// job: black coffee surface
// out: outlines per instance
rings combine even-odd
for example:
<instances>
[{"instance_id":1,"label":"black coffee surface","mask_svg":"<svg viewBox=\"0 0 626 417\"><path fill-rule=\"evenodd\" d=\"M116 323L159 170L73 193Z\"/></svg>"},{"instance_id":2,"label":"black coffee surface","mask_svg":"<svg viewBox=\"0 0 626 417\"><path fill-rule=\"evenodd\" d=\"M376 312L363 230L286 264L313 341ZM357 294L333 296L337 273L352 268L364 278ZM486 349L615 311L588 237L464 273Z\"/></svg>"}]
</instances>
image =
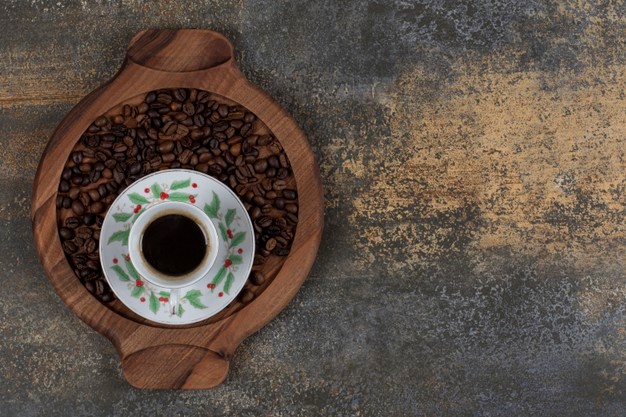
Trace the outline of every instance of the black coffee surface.
<instances>
[{"instance_id":1,"label":"black coffee surface","mask_svg":"<svg viewBox=\"0 0 626 417\"><path fill-rule=\"evenodd\" d=\"M142 249L144 257L150 265L163 274L174 277L185 275L198 267L204 258L208 248L205 236L202 230L195 221L183 215L175 214L168 214L155 220L149 224L144 233L142 240Z\"/></svg>"}]
</instances>

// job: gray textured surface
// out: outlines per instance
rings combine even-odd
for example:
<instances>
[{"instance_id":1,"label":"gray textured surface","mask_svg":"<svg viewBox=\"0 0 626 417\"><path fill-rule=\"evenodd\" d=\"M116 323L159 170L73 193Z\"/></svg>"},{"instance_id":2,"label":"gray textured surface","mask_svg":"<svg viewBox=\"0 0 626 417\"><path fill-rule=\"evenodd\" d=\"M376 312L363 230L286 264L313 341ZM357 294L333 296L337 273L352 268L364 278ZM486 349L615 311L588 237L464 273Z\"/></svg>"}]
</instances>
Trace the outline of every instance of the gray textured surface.
<instances>
[{"instance_id":1,"label":"gray textured surface","mask_svg":"<svg viewBox=\"0 0 626 417\"><path fill-rule=\"evenodd\" d=\"M4 292L0 299L0 416L236 415L241 416L381 415L452 416L618 416L626 414L626 224L625 163L626 123L626 7L623 2L591 1L440 0L360 2L184 1L4 1L0 6L0 218L2 229L0 268ZM198 27L221 31L233 41L242 71L284 105L304 129L319 159L326 196L326 230L317 263L297 297L277 319L245 341L236 354L228 379L216 390L195 392L150 392L133 389L123 380L114 347L75 317L61 302L44 276L33 247L29 220L30 190L39 157L56 124L81 97L114 75L122 61L127 43L136 31L150 27Z\"/></svg>"}]
</instances>

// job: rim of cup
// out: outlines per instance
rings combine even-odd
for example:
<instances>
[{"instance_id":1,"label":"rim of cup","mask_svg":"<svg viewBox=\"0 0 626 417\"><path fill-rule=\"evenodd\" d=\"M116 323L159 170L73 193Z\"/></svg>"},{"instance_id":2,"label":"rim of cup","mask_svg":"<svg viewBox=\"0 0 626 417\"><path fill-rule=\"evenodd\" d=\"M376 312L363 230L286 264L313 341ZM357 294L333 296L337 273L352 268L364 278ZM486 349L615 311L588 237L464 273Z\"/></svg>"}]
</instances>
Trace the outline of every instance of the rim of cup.
<instances>
[{"instance_id":1,"label":"rim of cup","mask_svg":"<svg viewBox=\"0 0 626 417\"><path fill-rule=\"evenodd\" d=\"M128 243L129 256L134 266L141 278L155 285L170 289L179 289L193 284L205 277L213 267L219 251L219 241L217 231L211 219L199 208L186 202L164 201L147 208L137 219L131 227ZM184 275L170 278L157 270L147 262L142 254L142 240L143 234L149 225L155 220L172 212L191 218L200 228L205 235L209 249L199 266L192 271Z\"/></svg>"}]
</instances>

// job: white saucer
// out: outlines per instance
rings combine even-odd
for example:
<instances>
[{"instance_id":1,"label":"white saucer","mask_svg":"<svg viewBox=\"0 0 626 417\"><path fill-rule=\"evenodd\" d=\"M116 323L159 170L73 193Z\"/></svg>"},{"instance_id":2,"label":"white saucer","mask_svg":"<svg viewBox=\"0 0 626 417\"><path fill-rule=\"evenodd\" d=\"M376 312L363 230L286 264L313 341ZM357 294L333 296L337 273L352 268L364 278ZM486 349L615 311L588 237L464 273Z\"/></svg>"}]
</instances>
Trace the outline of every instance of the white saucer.
<instances>
[{"instance_id":1,"label":"white saucer","mask_svg":"<svg viewBox=\"0 0 626 417\"><path fill-rule=\"evenodd\" d=\"M102 226L100 242L100 259L105 277L118 299L138 315L155 322L176 325L188 324L204 320L218 313L234 300L243 287L252 268L255 248L254 229L246 209L233 191L217 180L209 176L195 171L179 169L171 169L148 175L133 183L119 195L108 210ZM196 283L180 290L180 303L177 315L170 314L168 307L169 290L149 283L139 276L128 256L128 237L131 226L146 208L163 201L181 201L196 205L206 213L214 224L221 240L216 261L206 276Z\"/></svg>"}]
</instances>

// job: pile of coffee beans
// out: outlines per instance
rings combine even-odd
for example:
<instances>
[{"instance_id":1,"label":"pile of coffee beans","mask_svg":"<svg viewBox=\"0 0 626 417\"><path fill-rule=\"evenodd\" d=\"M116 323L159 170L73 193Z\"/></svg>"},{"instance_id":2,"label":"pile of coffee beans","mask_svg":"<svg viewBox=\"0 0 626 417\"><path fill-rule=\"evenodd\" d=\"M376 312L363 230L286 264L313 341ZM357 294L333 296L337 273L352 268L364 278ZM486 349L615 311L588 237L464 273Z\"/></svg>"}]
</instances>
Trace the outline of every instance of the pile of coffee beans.
<instances>
[{"instance_id":1,"label":"pile of coffee beans","mask_svg":"<svg viewBox=\"0 0 626 417\"><path fill-rule=\"evenodd\" d=\"M253 221L256 241L256 249L253 271L238 300L244 303L250 302L267 281L263 268L270 257L284 257L289 254L298 221L298 195L289 160L281 145L263 122L247 109L220 96L201 90L180 88L153 91L133 101L120 106L95 120L81 137L67 161L61 176L56 203L59 234L66 257L77 276L89 291L104 303L114 300L114 296L102 274L98 250L101 226L106 212L119 193L135 181L155 171L178 168L195 170L215 177L234 190L243 202Z\"/></svg>"}]
</instances>

